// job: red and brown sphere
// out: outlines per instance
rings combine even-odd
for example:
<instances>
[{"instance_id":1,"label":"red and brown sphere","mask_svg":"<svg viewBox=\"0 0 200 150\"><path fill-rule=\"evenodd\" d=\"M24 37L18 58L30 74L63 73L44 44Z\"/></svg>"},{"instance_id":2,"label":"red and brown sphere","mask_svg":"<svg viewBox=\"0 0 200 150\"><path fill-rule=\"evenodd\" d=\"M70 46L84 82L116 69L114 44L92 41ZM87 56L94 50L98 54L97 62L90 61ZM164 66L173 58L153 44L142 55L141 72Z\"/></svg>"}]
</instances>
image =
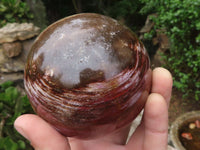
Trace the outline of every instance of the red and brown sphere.
<instances>
[{"instance_id":1,"label":"red and brown sphere","mask_svg":"<svg viewBox=\"0 0 200 150\"><path fill-rule=\"evenodd\" d=\"M69 137L86 138L93 138L113 132L131 123L144 107L148 95L151 87L151 72L149 58L144 46L132 31L112 18L97 14L86 13L70 16L58 21L51 25L40 34L33 45L26 64L25 73L25 87L32 106L37 114L52 125L58 131L62 134Z\"/></svg>"}]
</instances>

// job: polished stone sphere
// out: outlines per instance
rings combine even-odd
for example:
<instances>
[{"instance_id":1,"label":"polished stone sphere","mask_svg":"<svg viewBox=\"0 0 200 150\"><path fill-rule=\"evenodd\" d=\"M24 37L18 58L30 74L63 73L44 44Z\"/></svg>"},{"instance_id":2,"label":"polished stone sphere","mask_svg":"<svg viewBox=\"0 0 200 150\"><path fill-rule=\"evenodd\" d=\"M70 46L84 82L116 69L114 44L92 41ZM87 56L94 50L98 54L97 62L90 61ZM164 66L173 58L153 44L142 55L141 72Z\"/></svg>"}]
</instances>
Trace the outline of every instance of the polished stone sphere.
<instances>
[{"instance_id":1,"label":"polished stone sphere","mask_svg":"<svg viewBox=\"0 0 200 150\"><path fill-rule=\"evenodd\" d=\"M151 84L151 72L149 58L144 46L130 29L111 18L102 15L90 13L84 13L67 17L52 24L40 34L33 45L28 58L25 70L25 87L32 106L37 114L52 125L58 131L65 136L86 139L98 137L110 133L114 132L130 124L143 108L150 90Z\"/></svg>"}]
</instances>

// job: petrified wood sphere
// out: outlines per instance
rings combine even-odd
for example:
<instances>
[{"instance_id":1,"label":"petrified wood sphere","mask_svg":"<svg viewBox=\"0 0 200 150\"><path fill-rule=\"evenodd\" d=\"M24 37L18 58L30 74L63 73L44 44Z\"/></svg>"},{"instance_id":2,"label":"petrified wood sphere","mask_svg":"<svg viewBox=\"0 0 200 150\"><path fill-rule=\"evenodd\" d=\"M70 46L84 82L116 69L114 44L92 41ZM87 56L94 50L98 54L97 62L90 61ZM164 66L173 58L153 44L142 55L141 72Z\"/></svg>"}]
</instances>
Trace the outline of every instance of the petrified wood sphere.
<instances>
[{"instance_id":1,"label":"petrified wood sphere","mask_svg":"<svg viewBox=\"0 0 200 150\"><path fill-rule=\"evenodd\" d=\"M79 138L93 138L104 135L108 133L113 132L129 124L137 116L144 106L146 100L151 86L151 72L148 55L142 43L137 38L134 33L127 28L116 21L108 17L96 14L85 13L87 14L79 14L68 17L58 21L50 26L40 34L33 45L26 64L25 73L25 87L32 106L37 114L52 125L57 130L62 134L66 136L73 136Z\"/></svg>"}]
</instances>

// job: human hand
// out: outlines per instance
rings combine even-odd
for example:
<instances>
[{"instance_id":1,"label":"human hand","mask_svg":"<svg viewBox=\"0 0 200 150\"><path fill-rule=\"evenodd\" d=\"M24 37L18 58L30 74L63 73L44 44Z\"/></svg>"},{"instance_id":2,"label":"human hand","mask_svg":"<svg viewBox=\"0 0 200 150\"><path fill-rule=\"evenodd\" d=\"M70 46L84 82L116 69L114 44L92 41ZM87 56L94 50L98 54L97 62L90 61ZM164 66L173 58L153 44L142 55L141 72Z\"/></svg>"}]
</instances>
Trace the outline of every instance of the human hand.
<instances>
[{"instance_id":1,"label":"human hand","mask_svg":"<svg viewBox=\"0 0 200 150\"><path fill-rule=\"evenodd\" d=\"M169 102L171 97L172 85L172 78L170 73L166 69L162 68L155 68L152 73L152 88L151 93L148 98L145 106L144 111L143 117L141 123L128 141L126 142L128 134L130 127L123 128L117 132L113 133L97 139L89 140L82 140L74 138L67 138L63 136L59 133L50 125L38 116L31 114L26 114L19 117L15 121L14 125L18 132L22 134L26 138L30 141L32 146L37 150L167 150L168 123L168 110Z\"/></svg>"}]
</instances>

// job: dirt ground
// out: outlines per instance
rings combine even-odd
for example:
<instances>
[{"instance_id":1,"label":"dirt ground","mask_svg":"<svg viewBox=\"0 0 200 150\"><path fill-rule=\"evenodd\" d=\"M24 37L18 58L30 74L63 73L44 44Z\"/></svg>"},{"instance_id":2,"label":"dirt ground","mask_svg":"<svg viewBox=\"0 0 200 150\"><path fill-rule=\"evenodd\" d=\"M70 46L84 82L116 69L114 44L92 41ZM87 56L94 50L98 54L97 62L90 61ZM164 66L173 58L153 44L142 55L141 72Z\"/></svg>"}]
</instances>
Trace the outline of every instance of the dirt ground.
<instances>
[{"instance_id":1,"label":"dirt ground","mask_svg":"<svg viewBox=\"0 0 200 150\"><path fill-rule=\"evenodd\" d=\"M184 99L182 98L182 94L175 89L173 89L172 97L171 100L169 110L169 124L170 126L172 122L175 121L176 118L182 114L187 112L196 110L200 110L200 101L196 101L191 95L189 98Z\"/></svg>"}]
</instances>

